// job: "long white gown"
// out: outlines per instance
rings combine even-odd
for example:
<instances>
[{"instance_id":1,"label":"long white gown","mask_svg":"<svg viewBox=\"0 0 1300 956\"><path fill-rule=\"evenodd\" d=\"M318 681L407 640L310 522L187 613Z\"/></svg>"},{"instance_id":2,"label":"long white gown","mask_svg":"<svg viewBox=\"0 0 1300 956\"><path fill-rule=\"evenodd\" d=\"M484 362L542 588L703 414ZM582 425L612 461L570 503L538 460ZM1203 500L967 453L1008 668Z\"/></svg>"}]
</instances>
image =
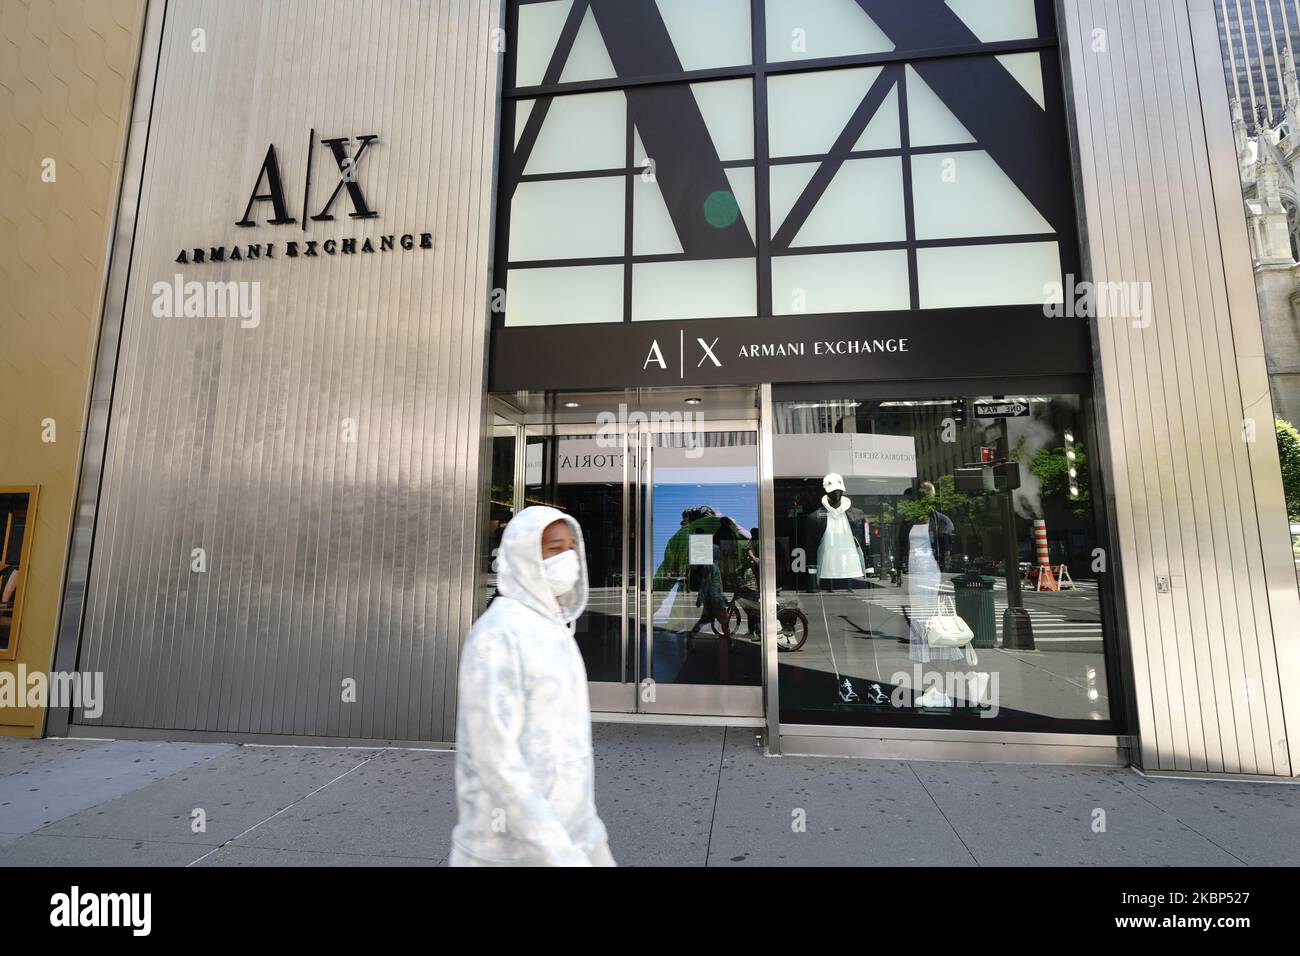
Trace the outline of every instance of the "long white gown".
<instances>
[{"instance_id":1,"label":"long white gown","mask_svg":"<svg viewBox=\"0 0 1300 956\"><path fill-rule=\"evenodd\" d=\"M932 549L929 524L914 524L909 533L908 592L910 625L909 632L909 659L920 662L956 660L963 655L960 649L947 647L931 648L925 638L927 622L938 610L938 597L941 579L940 569Z\"/></svg>"}]
</instances>

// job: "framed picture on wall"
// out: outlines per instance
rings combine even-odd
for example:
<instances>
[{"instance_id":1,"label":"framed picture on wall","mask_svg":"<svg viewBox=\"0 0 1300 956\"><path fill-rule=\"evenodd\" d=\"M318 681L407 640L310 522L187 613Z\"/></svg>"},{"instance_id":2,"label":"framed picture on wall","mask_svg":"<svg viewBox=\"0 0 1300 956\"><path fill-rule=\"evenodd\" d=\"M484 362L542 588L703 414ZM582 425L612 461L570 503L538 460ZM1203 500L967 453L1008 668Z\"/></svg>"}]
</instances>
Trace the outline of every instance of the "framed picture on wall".
<instances>
[{"instance_id":1,"label":"framed picture on wall","mask_svg":"<svg viewBox=\"0 0 1300 956\"><path fill-rule=\"evenodd\" d=\"M0 660L13 659L16 655L19 638L23 596L29 565L38 489L34 486L0 487Z\"/></svg>"}]
</instances>

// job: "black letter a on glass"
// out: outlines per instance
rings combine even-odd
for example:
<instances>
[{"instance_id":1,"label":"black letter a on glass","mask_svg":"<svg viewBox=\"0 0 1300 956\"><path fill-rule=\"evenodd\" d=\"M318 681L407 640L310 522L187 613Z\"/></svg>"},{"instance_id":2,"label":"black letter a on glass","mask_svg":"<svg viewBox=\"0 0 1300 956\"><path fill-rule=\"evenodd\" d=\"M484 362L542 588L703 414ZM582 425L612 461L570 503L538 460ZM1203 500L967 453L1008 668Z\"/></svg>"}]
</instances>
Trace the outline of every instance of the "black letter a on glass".
<instances>
[{"instance_id":1,"label":"black letter a on glass","mask_svg":"<svg viewBox=\"0 0 1300 956\"><path fill-rule=\"evenodd\" d=\"M270 224L288 224L297 221L288 215L274 144L268 150L243 217L236 225L241 226L253 226L257 224L249 217L255 204L262 201L271 201L276 218L269 220ZM262 183L264 177L267 181L268 193L257 193Z\"/></svg>"}]
</instances>

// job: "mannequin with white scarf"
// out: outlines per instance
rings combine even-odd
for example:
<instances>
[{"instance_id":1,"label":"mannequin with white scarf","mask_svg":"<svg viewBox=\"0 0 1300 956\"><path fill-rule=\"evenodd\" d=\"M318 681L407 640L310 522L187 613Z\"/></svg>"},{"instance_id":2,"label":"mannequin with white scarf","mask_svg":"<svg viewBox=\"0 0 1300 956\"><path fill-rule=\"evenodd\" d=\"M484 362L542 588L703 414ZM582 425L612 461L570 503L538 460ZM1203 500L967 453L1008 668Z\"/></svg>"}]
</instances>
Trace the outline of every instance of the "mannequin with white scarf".
<instances>
[{"instance_id":1,"label":"mannequin with white scarf","mask_svg":"<svg viewBox=\"0 0 1300 956\"><path fill-rule=\"evenodd\" d=\"M865 514L853 506L851 499L844 494L845 486L841 475L832 472L823 478L824 494L819 508L815 509L807 518L808 555L815 558L816 576L810 582L814 590L819 589L822 581L849 581L862 578L866 575L868 546L868 526Z\"/></svg>"}]
</instances>

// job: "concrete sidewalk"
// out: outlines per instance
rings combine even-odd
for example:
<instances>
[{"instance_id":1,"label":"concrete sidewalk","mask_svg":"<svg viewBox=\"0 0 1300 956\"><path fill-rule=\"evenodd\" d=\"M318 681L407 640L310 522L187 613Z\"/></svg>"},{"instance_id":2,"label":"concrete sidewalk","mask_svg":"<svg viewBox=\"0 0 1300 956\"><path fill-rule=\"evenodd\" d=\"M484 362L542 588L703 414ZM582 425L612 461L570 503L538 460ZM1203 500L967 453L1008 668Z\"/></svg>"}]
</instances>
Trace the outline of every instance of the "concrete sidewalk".
<instances>
[{"instance_id":1,"label":"concrete sidewalk","mask_svg":"<svg viewBox=\"0 0 1300 956\"><path fill-rule=\"evenodd\" d=\"M1218 865L1300 865L1300 785L1148 779L1130 770L764 756L747 730L597 724L597 802L621 865L849 865ZM452 753L436 751L281 747L81 740L0 740L0 865L168 865L172 866L435 865L444 864L455 813ZM194 832L196 810L206 817L206 831ZM1105 832L1093 832L1097 811L1104 811Z\"/></svg>"}]
</instances>

